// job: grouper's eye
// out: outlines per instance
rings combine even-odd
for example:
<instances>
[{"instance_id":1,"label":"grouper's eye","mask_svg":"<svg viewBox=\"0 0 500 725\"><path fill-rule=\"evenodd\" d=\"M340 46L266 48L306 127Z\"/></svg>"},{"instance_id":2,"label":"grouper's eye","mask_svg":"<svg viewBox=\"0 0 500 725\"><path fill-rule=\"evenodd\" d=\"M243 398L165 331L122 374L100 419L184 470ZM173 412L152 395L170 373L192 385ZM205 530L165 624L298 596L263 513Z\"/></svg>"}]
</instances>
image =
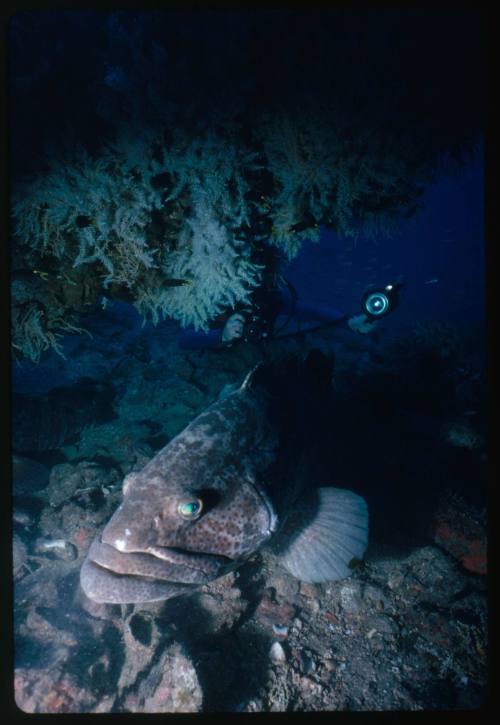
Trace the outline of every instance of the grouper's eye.
<instances>
[{"instance_id":1,"label":"grouper's eye","mask_svg":"<svg viewBox=\"0 0 500 725\"><path fill-rule=\"evenodd\" d=\"M178 513L184 518L189 520L193 520L199 517L202 511L203 507L203 503L201 499L195 498L197 499L193 499L185 500L181 501L178 506Z\"/></svg>"}]
</instances>

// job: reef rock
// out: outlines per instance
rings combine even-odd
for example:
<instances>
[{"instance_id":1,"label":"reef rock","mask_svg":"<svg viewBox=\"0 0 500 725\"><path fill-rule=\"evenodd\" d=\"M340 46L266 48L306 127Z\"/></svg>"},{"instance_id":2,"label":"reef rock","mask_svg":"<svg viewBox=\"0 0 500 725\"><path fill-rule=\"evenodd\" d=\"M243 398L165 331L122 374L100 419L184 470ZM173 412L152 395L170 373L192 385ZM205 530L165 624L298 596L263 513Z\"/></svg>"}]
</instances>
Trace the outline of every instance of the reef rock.
<instances>
[{"instance_id":1,"label":"reef rock","mask_svg":"<svg viewBox=\"0 0 500 725\"><path fill-rule=\"evenodd\" d=\"M202 702L202 693L196 672L192 663L184 649L179 643L174 643L165 650L156 663L152 666L147 675L140 684L137 693L131 694L126 698L124 710L129 712L162 713L201 712Z\"/></svg>"}]
</instances>

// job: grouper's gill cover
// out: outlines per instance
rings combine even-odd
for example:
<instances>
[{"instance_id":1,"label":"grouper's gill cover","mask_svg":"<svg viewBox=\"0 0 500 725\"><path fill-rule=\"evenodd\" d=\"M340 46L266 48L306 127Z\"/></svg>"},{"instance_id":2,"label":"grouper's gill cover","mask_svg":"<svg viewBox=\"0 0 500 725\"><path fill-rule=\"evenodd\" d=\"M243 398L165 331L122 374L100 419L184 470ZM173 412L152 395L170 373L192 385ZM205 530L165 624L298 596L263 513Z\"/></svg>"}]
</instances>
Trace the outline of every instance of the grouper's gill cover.
<instances>
[{"instance_id":1,"label":"grouper's gill cover","mask_svg":"<svg viewBox=\"0 0 500 725\"><path fill-rule=\"evenodd\" d=\"M98 602L120 603L162 600L191 591L234 568L269 539L286 519L302 483L296 473L302 453L300 448L308 438L298 434L309 426L303 415L311 413L311 401L318 392L324 398L325 384L308 387L312 352L306 361L288 366L288 377L284 368L274 369L267 376L263 365L250 375L239 389L213 404L196 418L140 471L126 476L123 486L123 501L100 535L96 536L82 567L81 584L86 595ZM314 504L307 505L307 521L291 516L297 529L285 531L280 551L282 562L294 575L307 581L323 581L349 575L349 560L362 557L366 547L368 526L366 504L357 494L332 488L320 489ZM308 405L290 404L289 377L297 390L313 392ZM330 369L320 357L322 372ZM192 503L199 509L190 515Z\"/></svg>"}]
</instances>

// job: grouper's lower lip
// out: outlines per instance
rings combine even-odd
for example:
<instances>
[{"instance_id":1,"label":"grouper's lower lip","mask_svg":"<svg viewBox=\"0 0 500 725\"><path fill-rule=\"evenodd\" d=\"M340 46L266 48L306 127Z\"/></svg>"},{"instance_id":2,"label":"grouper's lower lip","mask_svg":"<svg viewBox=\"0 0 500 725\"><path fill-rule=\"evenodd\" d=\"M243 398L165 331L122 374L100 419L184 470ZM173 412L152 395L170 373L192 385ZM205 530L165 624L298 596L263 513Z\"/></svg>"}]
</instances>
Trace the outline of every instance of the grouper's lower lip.
<instances>
[{"instance_id":1,"label":"grouper's lower lip","mask_svg":"<svg viewBox=\"0 0 500 725\"><path fill-rule=\"evenodd\" d=\"M197 553L163 547L150 547L148 552L135 552L125 553L104 542L97 535L92 544L81 570L80 580L83 590L90 599L103 603L134 603L164 600L191 591L223 574L234 566L234 562L223 556Z\"/></svg>"},{"instance_id":2,"label":"grouper's lower lip","mask_svg":"<svg viewBox=\"0 0 500 725\"><path fill-rule=\"evenodd\" d=\"M222 556L163 547L150 547L145 551L122 552L96 537L89 550L88 558L97 565L117 574L123 575L142 576L158 580L188 584L204 584L223 574L231 562L227 557Z\"/></svg>"}]
</instances>

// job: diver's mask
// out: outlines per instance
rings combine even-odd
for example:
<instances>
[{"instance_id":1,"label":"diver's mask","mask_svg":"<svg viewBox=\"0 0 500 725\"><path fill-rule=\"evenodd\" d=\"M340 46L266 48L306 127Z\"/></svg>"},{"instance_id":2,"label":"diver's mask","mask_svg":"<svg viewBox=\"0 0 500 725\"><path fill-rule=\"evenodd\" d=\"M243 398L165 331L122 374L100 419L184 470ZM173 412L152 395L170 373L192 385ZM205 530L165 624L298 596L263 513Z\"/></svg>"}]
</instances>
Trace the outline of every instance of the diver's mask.
<instances>
[{"instance_id":1,"label":"diver's mask","mask_svg":"<svg viewBox=\"0 0 500 725\"><path fill-rule=\"evenodd\" d=\"M370 321L374 321L391 313L396 307L399 301L398 294L402 286L402 282L395 282L379 288L372 288L366 291L362 299L362 307L363 313L367 315Z\"/></svg>"}]
</instances>

